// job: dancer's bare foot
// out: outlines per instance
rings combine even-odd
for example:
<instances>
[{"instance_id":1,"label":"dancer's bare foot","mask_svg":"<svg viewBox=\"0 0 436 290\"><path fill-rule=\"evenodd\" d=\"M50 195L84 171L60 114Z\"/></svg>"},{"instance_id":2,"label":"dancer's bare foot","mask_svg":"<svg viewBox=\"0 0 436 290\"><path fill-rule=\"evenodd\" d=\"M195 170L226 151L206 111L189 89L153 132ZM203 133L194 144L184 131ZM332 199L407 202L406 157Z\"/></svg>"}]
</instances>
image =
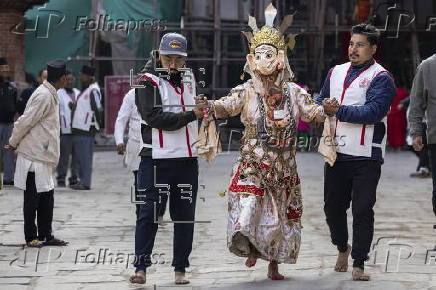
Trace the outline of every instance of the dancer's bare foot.
<instances>
[{"instance_id":1,"label":"dancer's bare foot","mask_svg":"<svg viewBox=\"0 0 436 290\"><path fill-rule=\"evenodd\" d=\"M272 280L283 280L284 278L284 276L279 273L278 270L278 265L277 261L272 261L269 263L268 270L268 278L270 278Z\"/></svg>"},{"instance_id":2,"label":"dancer's bare foot","mask_svg":"<svg viewBox=\"0 0 436 290\"><path fill-rule=\"evenodd\" d=\"M185 279L185 273L183 272L175 272L175 284L178 285L182 285L189 284L190 282L189 280Z\"/></svg>"},{"instance_id":3,"label":"dancer's bare foot","mask_svg":"<svg viewBox=\"0 0 436 290\"><path fill-rule=\"evenodd\" d=\"M347 251L342 253L343 252L339 252L338 255L336 264L334 270L337 272L347 272L348 268L348 258L351 252L351 246L349 245L347 245Z\"/></svg>"},{"instance_id":4,"label":"dancer's bare foot","mask_svg":"<svg viewBox=\"0 0 436 290\"><path fill-rule=\"evenodd\" d=\"M369 275L364 273L364 270L358 267L353 267L352 276L353 280L356 281L368 281L370 280L370 276Z\"/></svg>"},{"instance_id":5,"label":"dancer's bare foot","mask_svg":"<svg viewBox=\"0 0 436 290\"><path fill-rule=\"evenodd\" d=\"M128 279L132 283L141 284L145 284L146 282L146 273L143 271L138 271Z\"/></svg>"},{"instance_id":6,"label":"dancer's bare foot","mask_svg":"<svg viewBox=\"0 0 436 290\"><path fill-rule=\"evenodd\" d=\"M255 265L257 261L257 257L253 254L251 252L247 259L245 263L246 266L250 268L254 266L255 266Z\"/></svg>"}]
</instances>

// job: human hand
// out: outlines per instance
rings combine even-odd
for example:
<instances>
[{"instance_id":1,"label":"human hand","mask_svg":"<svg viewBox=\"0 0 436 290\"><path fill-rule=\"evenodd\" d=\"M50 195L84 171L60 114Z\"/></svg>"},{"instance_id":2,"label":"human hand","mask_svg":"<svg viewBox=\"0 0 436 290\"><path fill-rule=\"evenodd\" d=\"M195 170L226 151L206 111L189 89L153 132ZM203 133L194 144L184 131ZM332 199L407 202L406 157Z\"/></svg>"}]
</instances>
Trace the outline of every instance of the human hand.
<instances>
[{"instance_id":1,"label":"human hand","mask_svg":"<svg viewBox=\"0 0 436 290\"><path fill-rule=\"evenodd\" d=\"M204 117L205 113L204 109L199 107L195 107L193 110L194 113L197 118L199 119Z\"/></svg>"},{"instance_id":2,"label":"human hand","mask_svg":"<svg viewBox=\"0 0 436 290\"><path fill-rule=\"evenodd\" d=\"M323 100L323 105L326 104L326 105L330 105L339 106L339 104L337 100L338 99L332 98L327 98Z\"/></svg>"},{"instance_id":3,"label":"human hand","mask_svg":"<svg viewBox=\"0 0 436 290\"><path fill-rule=\"evenodd\" d=\"M122 144L118 144L117 147L117 152L119 155L123 155L125 151L126 148L124 143L120 143Z\"/></svg>"},{"instance_id":4,"label":"human hand","mask_svg":"<svg viewBox=\"0 0 436 290\"><path fill-rule=\"evenodd\" d=\"M201 108L203 108L207 107L208 103L208 100L206 96L205 98L205 96L201 94L201 95L196 96L195 99L196 105Z\"/></svg>"},{"instance_id":5,"label":"human hand","mask_svg":"<svg viewBox=\"0 0 436 290\"><path fill-rule=\"evenodd\" d=\"M340 105L339 104L337 100L333 98L329 99L325 99L323 102L323 104L324 112L328 115L334 115L336 114L338 110Z\"/></svg>"},{"instance_id":6,"label":"human hand","mask_svg":"<svg viewBox=\"0 0 436 290\"><path fill-rule=\"evenodd\" d=\"M4 149L9 151L13 151L17 149L16 148L8 144L4 146Z\"/></svg>"},{"instance_id":7,"label":"human hand","mask_svg":"<svg viewBox=\"0 0 436 290\"><path fill-rule=\"evenodd\" d=\"M209 103L207 97L206 97L202 94L195 97L195 100L197 107L193 110L197 118L201 118L205 117L207 118L208 111L208 107Z\"/></svg>"},{"instance_id":8,"label":"human hand","mask_svg":"<svg viewBox=\"0 0 436 290\"><path fill-rule=\"evenodd\" d=\"M412 145L414 150L417 151L421 151L423 148L423 143L422 136L414 136L413 138Z\"/></svg>"}]
</instances>

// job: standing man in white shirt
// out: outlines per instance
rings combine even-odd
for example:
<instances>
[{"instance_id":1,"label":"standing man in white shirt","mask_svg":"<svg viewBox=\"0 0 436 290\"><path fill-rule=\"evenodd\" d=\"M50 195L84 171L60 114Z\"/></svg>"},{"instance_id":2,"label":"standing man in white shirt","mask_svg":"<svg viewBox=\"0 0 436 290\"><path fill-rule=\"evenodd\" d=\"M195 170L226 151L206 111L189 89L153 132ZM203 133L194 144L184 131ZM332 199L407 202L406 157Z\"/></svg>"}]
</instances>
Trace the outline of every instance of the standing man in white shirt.
<instances>
[{"instance_id":1,"label":"standing man in white shirt","mask_svg":"<svg viewBox=\"0 0 436 290\"><path fill-rule=\"evenodd\" d=\"M124 163L133 173L134 177L135 193L138 197L137 186L137 174L141 158L139 154L141 150L141 118L138 112L135 102L135 89L131 89L125 95L116 120L114 135L118 154L124 154ZM124 133L127 124L129 125L127 145L124 142ZM139 209L139 204L136 204L136 215L138 215Z\"/></svg>"},{"instance_id":2,"label":"standing man in white shirt","mask_svg":"<svg viewBox=\"0 0 436 290\"><path fill-rule=\"evenodd\" d=\"M14 181L15 186L24 190L24 203L23 207L24 217L24 230L26 245L30 247L40 247L44 245L66 246L67 242L57 239L52 234L52 227L54 200L54 184L52 170L57 166L59 158L60 127L59 120L59 99L56 91L65 85L66 62L60 59L47 63L48 78L32 94L27 104L24 112L14 124L13 132L5 149L17 151L17 160ZM37 226L34 225L37 218Z\"/></svg>"},{"instance_id":3,"label":"standing man in white shirt","mask_svg":"<svg viewBox=\"0 0 436 290\"><path fill-rule=\"evenodd\" d=\"M57 183L58 187L66 187L66 179L68 167L70 167L69 185L71 186L77 183L77 168L74 162L73 142L73 138L71 125L72 115L72 110L71 110L80 94L80 90L74 88L75 78L71 71L67 69L65 87L58 90L59 101L60 125L61 134L60 137L60 157L57 169Z\"/></svg>"},{"instance_id":4,"label":"standing man in white shirt","mask_svg":"<svg viewBox=\"0 0 436 290\"><path fill-rule=\"evenodd\" d=\"M100 88L94 77L95 72L95 68L85 65L84 65L81 72L80 79L83 87L82 92L77 99L73 111L72 129L73 137L73 150L78 154L75 154L74 161L78 168L78 173L80 182L71 186L72 189L79 190L89 190L91 187L91 183L93 156L95 134L100 130L100 126L102 123L102 114L103 110L101 102L101 95Z\"/></svg>"}]
</instances>

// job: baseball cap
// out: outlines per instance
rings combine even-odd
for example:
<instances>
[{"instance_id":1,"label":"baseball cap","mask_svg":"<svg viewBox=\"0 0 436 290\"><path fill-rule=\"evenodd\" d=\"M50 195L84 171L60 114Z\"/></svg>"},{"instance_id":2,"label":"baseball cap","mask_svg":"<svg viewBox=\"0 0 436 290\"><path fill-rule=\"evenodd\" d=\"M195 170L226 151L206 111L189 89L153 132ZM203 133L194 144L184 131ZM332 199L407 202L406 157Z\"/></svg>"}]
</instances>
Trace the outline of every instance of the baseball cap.
<instances>
[{"instance_id":1,"label":"baseball cap","mask_svg":"<svg viewBox=\"0 0 436 290\"><path fill-rule=\"evenodd\" d=\"M162 37L159 48L159 53L163 55L174 54L178 55L187 56L187 42L186 38L182 35L177 33L167 33Z\"/></svg>"}]
</instances>

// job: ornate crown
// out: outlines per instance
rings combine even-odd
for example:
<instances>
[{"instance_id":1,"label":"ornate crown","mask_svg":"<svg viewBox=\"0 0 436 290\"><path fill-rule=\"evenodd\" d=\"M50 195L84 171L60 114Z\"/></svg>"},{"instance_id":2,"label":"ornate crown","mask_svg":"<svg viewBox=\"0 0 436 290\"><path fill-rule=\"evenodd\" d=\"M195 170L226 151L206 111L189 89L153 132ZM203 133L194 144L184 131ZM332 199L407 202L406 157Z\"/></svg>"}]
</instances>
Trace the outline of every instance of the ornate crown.
<instances>
[{"instance_id":1,"label":"ornate crown","mask_svg":"<svg viewBox=\"0 0 436 290\"><path fill-rule=\"evenodd\" d=\"M265 18L266 22L264 26L259 30L256 23L256 19L249 15L249 19L248 23L251 28L253 32L241 32L246 36L248 41L250 45L250 52L253 53L256 48L260 45L264 44L271 45L275 47L280 50L286 50L287 46L288 48L293 49L295 45L295 34L288 34L285 38L284 33L288 27L292 24L293 19L293 15L287 15L284 17L279 29L276 29L273 25L274 20L277 14L276 8L270 3L265 10Z\"/></svg>"}]
</instances>

